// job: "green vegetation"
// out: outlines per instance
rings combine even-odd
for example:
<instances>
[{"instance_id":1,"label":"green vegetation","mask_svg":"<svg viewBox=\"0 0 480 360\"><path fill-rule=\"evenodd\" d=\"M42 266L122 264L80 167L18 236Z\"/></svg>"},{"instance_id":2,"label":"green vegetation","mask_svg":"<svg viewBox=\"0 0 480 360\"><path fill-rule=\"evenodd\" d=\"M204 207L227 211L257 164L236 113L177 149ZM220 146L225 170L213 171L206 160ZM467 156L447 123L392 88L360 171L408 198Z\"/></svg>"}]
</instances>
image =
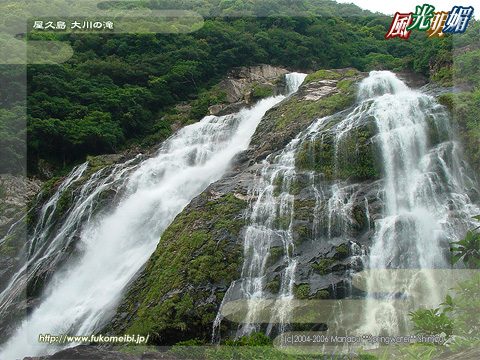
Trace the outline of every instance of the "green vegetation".
<instances>
[{"instance_id":1,"label":"green vegetation","mask_svg":"<svg viewBox=\"0 0 480 360\"><path fill-rule=\"evenodd\" d=\"M25 172L26 125L25 117L26 111L24 104L18 103L14 104L9 108L4 108L5 105L2 98L0 105L0 129L0 173L6 173L19 174ZM13 68L4 66L4 71L11 71ZM3 77L1 65L0 66L0 72L3 82ZM18 81L22 79L14 79Z\"/></svg>"},{"instance_id":2,"label":"green vegetation","mask_svg":"<svg viewBox=\"0 0 480 360\"><path fill-rule=\"evenodd\" d=\"M332 272L339 270L339 265L332 266L335 263L349 256L350 251L348 245L343 244L335 248L335 253L332 258L323 258L312 264L311 266L314 270L316 272L321 275L325 275Z\"/></svg>"},{"instance_id":3,"label":"green vegetation","mask_svg":"<svg viewBox=\"0 0 480 360\"><path fill-rule=\"evenodd\" d=\"M20 235L16 233L13 233L5 238L4 242L0 248L0 256L5 257L11 257L17 254L23 245L23 242Z\"/></svg>"},{"instance_id":4,"label":"green vegetation","mask_svg":"<svg viewBox=\"0 0 480 360\"><path fill-rule=\"evenodd\" d=\"M257 86L253 89L252 94L252 96L253 100L257 101L261 99L269 97L273 95L273 91L272 87L268 86Z\"/></svg>"},{"instance_id":5,"label":"green vegetation","mask_svg":"<svg viewBox=\"0 0 480 360\"><path fill-rule=\"evenodd\" d=\"M480 331L480 319L477 314L480 310L480 272L477 272L473 278L457 283L457 286L453 288L455 292L454 296L447 295L441 309L440 308L419 310L408 314L415 325L414 329L417 333L433 335L443 334L447 340L452 338L448 345L449 349L456 351L461 351L480 343L479 337ZM451 251L456 253L452 259L452 263L456 263L459 259L469 268L479 268L480 263L479 259L480 253L480 225L472 231L468 231L466 237L460 241L451 243ZM473 217L480 222L480 215Z\"/></svg>"},{"instance_id":6,"label":"green vegetation","mask_svg":"<svg viewBox=\"0 0 480 360\"><path fill-rule=\"evenodd\" d=\"M338 138L335 132L335 127L321 138L316 139L311 142L305 142L302 148L298 153L296 159L296 164L300 169L307 170L313 170L324 175L327 180L339 179L343 180L350 179L354 181L358 181L378 178L380 166L377 162L375 147L371 141L371 137L375 134L375 127L373 123L368 124L349 131L347 135Z\"/></svg>"},{"instance_id":7,"label":"green vegetation","mask_svg":"<svg viewBox=\"0 0 480 360\"><path fill-rule=\"evenodd\" d=\"M451 319L447 316L445 312L440 312L440 309L436 309L418 310L418 311L410 313L411 321L415 323L413 330L418 332L416 334L429 335L433 335L444 334L447 340L452 334L452 323Z\"/></svg>"},{"instance_id":8,"label":"green vegetation","mask_svg":"<svg viewBox=\"0 0 480 360\"><path fill-rule=\"evenodd\" d=\"M390 69L410 69L428 74L431 59L443 64L448 62L445 56L451 49L451 35L441 39L428 39L422 32L412 32L409 40L383 39L391 23L391 17L374 15L353 5L311 1L293 2L287 0L254 2L241 0L235 1L199 0L184 2L168 1L106 2L101 6L134 9L146 8L189 9L206 16L203 28L187 34L153 34L31 33L26 36L30 40L52 40L65 42L72 46L75 55L64 64L29 64L27 74L28 105L21 101L25 74L21 66L0 65L2 76L0 126L2 145L0 169L13 173L25 171L25 112L27 112L28 168L30 174L37 174L38 159L46 160L56 171L84 160L86 156L115 152L138 144L148 146L163 140L172 133L171 125L175 123L186 124L197 120L207 113L208 106L223 101L222 96L212 87L233 67L265 63L303 71L335 68L354 67L361 71L382 67ZM8 0L0 6L15 18L28 17L29 6ZM459 73L475 71L477 52L461 59ZM348 99L335 96L322 105L330 111L344 107ZM179 101L193 101L191 111L176 113L174 107ZM259 99L270 94L270 89L260 87L253 90L253 98ZM37 4L38 9L56 11L54 5L45 2L44 6ZM293 109L317 114L316 104L311 104L312 109ZM461 40L467 44L475 36L465 35ZM323 78L339 76L324 70ZM322 77L322 73L315 73L307 81ZM435 76L442 76L440 70Z\"/></svg>"},{"instance_id":9,"label":"green vegetation","mask_svg":"<svg viewBox=\"0 0 480 360\"><path fill-rule=\"evenodd\" d=\"M454 296L447 295L444 303L441 304L443 308L420 310L408 314L415 324L414 329L419 334L439 335L443 334L447 340L453 338L448 344L449 349L456 351L461 351L480 343L478 336L480 333L480 320L478 316L480 309L480 273L477 272L474 278L461 282L454 288L455 292Z\"/></svg>"},{"instance_id":10,"label":"green vegetation","mask_svg":"<svg viewBox=\"0 0 480 360\"><path fill-rule=\"evenodd\" d=\"M331 266L335 261L336 260L325 258L317 262L312 264L312 268L318 273L321 275L325 275L331 272Z\"/></svg>"},{"instance_id":11,"label":"green vegetation","mask_svg":"<svg viewBox=\"0 0 480 360\"><path fill-rule=\"evenodd\" d=\"M301 240L299 241L303 241L308 240L312 238L312 231L310 227L304 226L298 226L293 229L298 232L298 234Z\"/></svg>"},{"instance_id":12,"label":"green vegetation","mask_svg":"<svg viewBox=\"0 0 480 360\"><path fill-rule=\"evenodd\" d=\"M272 345L273 343L272 339L262 333L253 333L252 335L248 336L244 336L240 338L237 340L227 340L225 341L225 345L230 346L265 346Z\"/></svg>"},{"instance_id":13,"label":"green vegetation","mask_svg":"<svg viewBox=\"0 0 480 360\"><path fill-rule=\"evenodd\" d=\"M389 69L397 71L402 70L404 66L402 59L396 58L392 55L383 53L371 52L366 56L365 60L366 62L365 71L378 70L387 70Z\"/></svg>"},{"instance_id":14,"label":"green vegetation","mask_svg":"<svg viewBox=\"0 0 480 360\"><path fill-rule=\"evenodd\" d=\"M278 246L280 247L274 247L270 248L269 253L270 251L270 256L269 256L267 261L267 265L271 265L277 262L280 258L284 256L284 250L283 246Z\"/></svg>"},{"instance_id":15,"label":"green vegetation","mask_svg":"<svg viewBox=\"0 0 480 360\"><path fill-rule=\"evenodd\" d=\"M340 79L341 75L332 71L326 70L320 70L311 74L310 74L305 78L304 83L307 84L311 82L324 80L331 79Z\"/></svg>"},{"instance_id":16,"label":"green vegetation","mask_svg":"<svg viewBox=\"0 0 480 360\"><path fill-rule=\"evenodd\" d=\"M313 299L328 299L330 296L330 292L327 290L319 290L314 294Z\"/></svg>"},{"instance_id":17,"label":"green vegetation","mask_svg":"<svg viewBox=\"0 0 480 360\"><path fill-rule=\"evenodd\" d=\"M466 92L458 94L445 94L440 97L439 101L446 106L452 112L453 122L457 129L467 157L469 162L476 171L480 173L480 107L477 105L480 104L480 81L472 92Z\"/></svg>"},{"instance_id":18,"label":"green vegetation","mask_svg":"<svg viewBox=\"0 0 480 360\"><path fill-rule=\"evenodd\" d=\"M57 212L57 216L60 216L64 214L69 209L73 202L73 196L71 190L68 189L63 192L58 201L56 212Z\"/></svg>"},{"instance_id":19,"label":"green vegetation","mask_svg":"<svg viewBox=\"0 0 480 360\"><path fill-rule=\"evenodd\" d=\"M266 289L272 293L272 294L276 294L279 292L280 288L279 276L278 274L274 281L269 282L266 286Z\"/></svg>"},{"instance_id":20,"label":"green vegetation","mask_svg":"<svg viewBox=\"0 0 480 360\"><path fill-rule=\"evenodd\" d=\"M294 291L296 300L297 299L302 300L308 299L310 291L310 285L306 284L302 284L298 286L297 286Z\"/></svg>"},{"instance_id":21,"label":"green vegetation","mask_svg":"<svg viewBox=\"0 0 480 360\"><path fill-rule=\"evenodd\" d=\"M290 348L288 352L277 350L273 345L272 339L260 333L255 333L249 336L244 336L237 340L226 340L219 346L201 346L204 344L193 342L181 342L175 345L168 352L169 355L181 359L195 359L214 360L237 359L241 360L264 359L287 360L347 360L351 359L366 360L376 360L375 356L364 354L352 356L346 355L330 355L302 353L300 350L295 352Z\"/></svg>"},{"instance_id":22,"label":"green vegetation","mask_svg":"<svg viewBox=\"0 0 480 360\"><path fill-rule=\"evenodd\" d=\"M452 264L455 264L458 260L462 260L463 263L472 269L480 267L480 232L476 231L480 228L480 225L472 231L468 230L465 238L457 242L452 242L450 251L458 253L452 258ZM480 222L480 215L473 217Z\"/></svg>"},{"instance_id":23,"label":"green vegetation","mask_svg":"<svg viewBox=\"0 0 480 360\"><path fill-rule=\"evenodd\" d=\"M207 304L201 303L211 295L204 290L200 290L203 286L225 280L228 284L239 276L242 254L241 249L231 240L233 235L243 224L241 213L247 203L230 193L189 211L182 212L164 232L154 253L150 259L136 289L128 296L128 312L135 313L135 320L126 331L131 334L150 334L151 344L162 344L194 338L209 339L211 327L217 308L211 303ZM223 294L216 293L216 307L220 304ZM141 305L136 310L137 302Z\"/></svg>"},{"instance_id":24,"label":"green vegetation","mask_svg":"<svg viewBox=\"0 0 480 360\"><path fill-rule=\"evenodd\" d=\"M275 131L281 131L294 120L300 118L311 120L333 114L338 111L346 109L354 103L355 98L352 92L346 93L342 92L317 101L301 101L303 102L292 101L288 104L282 107L282 112L275 123Z\"/></svg>"},{"instance_id":25,"label":"green vegetation","mask_svg":"<svg viewBox=\"0 0 480 360\"><path fill-rule=\"evenodd\" d=\"M348 70L344 75L344 76L349 77L355 76L359 74L360 73L359 71L355 69L350 69L352 70Z\"/></svg>"},{"instance_id":26,"label":"green vegetation","mask_svg":"<svg viewBox=\"0 0 480 360\"><path fill-rule=\"evenodd\" d=\"M296 166L303 170L313 170L324 175L326 180L341 179L350 179L354 181L360 180L375 179L379 176L377 160L375 154L375 148L370 140L376 131L374 121L366 121L360 126L350 131L345 135L339 136L338 127L342 119L332 119L325 127L324 136L309 142L305 142L296 157ZM346 108L353 103L356 90L353 85L359 78L347 78L343 75L337 83L336 88L342 92L322 100L311 102L305 101L301 103L303 110L297 103L291 106L298 112L306 117L322 117ZM288 109L277 123L283 125L291 121ZM320 76L325 76L326 73L338 74L331 71L320 71ZM355 75L355 70L350 70L346 72Z\"/></svg>"},{"instance_id":27,"label":"green vegetation","mask_svg":"<svg viewBox=\"0 0 480 360\"><path fill-rule=\"evenodd\" d=\"M479 39L480 31L480 21L476 20L470 22L465 33L455 36L455 50L453 53L443 49L438 51L436 57L432 63L431 80L435 80L444 85L457 85L463 88L472 90L457 94L445 94L439 97L439 101L447 107L452 114L453 123L457 130L468 160L470 164L478 174L480 171L480 109L478 105L480 102L480 43Z\"/></svg>"},{"instance_id":28,"label":"green vegetation","mask_svg":"<svg viewBox=\"0 0 480 360\"><path fill-rule=\"evenodd\" d=\"M336 254L334 255L334 259L336 260L340 260L347 257L349 255L350 251L347 245L345 244L343 244L341 245L334 250L336 250Z\"/></svg>"},{"instance_id":29,"label":"green vegetation","mask_svg":"<svg viewBox=\"0 0 480 360\"><path fill-rule=\"evenodd\" d=\"M208 114L208 108L213 105L222 103L226 101L226 91L217 91L213 90L211 91L205 91L199 94L197 99L192 102L192 108L187 118L194 120L199 120Z\"/></svg>"}]
</instances>

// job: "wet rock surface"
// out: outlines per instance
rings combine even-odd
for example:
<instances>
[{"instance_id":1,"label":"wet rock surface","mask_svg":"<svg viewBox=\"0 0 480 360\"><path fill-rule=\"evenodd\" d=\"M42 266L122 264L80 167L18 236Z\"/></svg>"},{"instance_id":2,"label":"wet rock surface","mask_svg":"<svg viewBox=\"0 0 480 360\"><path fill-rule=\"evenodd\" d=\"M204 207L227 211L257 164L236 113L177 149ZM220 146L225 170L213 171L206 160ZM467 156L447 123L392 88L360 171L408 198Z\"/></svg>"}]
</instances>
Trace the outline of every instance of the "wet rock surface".
<instances>
[{"instance_id":1,"label":"wet rock surface","mask_svg":"<svg viewBox=\"0 0 480 360\"><path fill-rule=\"evenodd\" d=\"M346 69L338 71L336 80L329 79L312 81L302 86L298 93L285 100L266 113L256 131L249 149L237 155L232 162L231 170L220 180L212 184L189 204L177 217L164 234L157 249L136 281L132 285L106 332L113 334L131 333L140 329L140 324L146 324L146 316L164 324L152 324L147 331L159 335L152 342L160 346L195 337L210 339L213 321L228 288L228 301L242 298L240 274L243 257L242 252L243 238L248 225L248 213L257 196L253 190L261 177L262 161L266 156L273 158L280 153L286 144L322 114L328 115L349 105L355 90L349 86L366 75ZM313 237L315 192L309 185L311 171L297 169L298 186L295 191L295 213L292 225L296 247L294 256L298 259L295 286L305 298L340 298L351 295L347 289L351 271L362 271L362 265L359 259L362 249L371 243L372 232L372 218L377 217L383 205L378 198L379 181L366 180L351 187L350 216L336 223L327 217L328 208L320 211L320 228L315 232L329 235ZM226 255L236 251L231 274L226 275L224 266L212 270L217 281L206 281L197 283L188 275L192 262L203 261L202 250L210 241L216 244L216 248ZM286 265L285 255L278 251L268 262L265 292L275 299L280 275ZM170 263L177 263L182 259L191 259L178 268L160 261L169 243L192 241L201 231L205 236L204 241L192 247L183 255L181 250L169 255ZM202 316L212 319L207 324L194 319L201 315L195 310L179 311L180 304L191 297L194 310L202 307ZM183 273L181 280L166 283L158 271ZM174 321L177 317L190 318L186 329L180 328ZM153 283L161 284L161 289L153 298L151 294ZM164 302L178 295L169 310L165 309ZM326 181L326 191L332 191L335 181ZM228 322L222 323L225 332L235 325ZM339 103L323 102L336 96ZM366 203L373 213L365 214ZM281 240L276 245L274 239L273 248L282 246ZM308 112L301 111L306 105ZM279 129L278 120L283 122ZM345 226L351 229L345 233ZM313 103L315 108L308 109Z\"/></svg>"},{"instance_id":2,"label":"wet rock surface","mask_svg":"<svg viewBox=\"0 0 480 360\"><path fill-rule=\"evenodd\" d=\"M226 103L213 105L209 108L210 114L220 116L238 112L242 107L249 106L256 102L260 97L283 94L285 91L285 81L283 75L289 72L282 68L270 66L266 64L256 66L235 68L230 71L229 75L218 84L217 90L226 92Z\"/></svg>"},{"instance_id":3,"label":"wet rock surface","mask_svg":"<svg viewBox=\"0 0 480 360\"><path fill-rule=\"evenodd\" d=\"M9 280L16 272L21 267L25 264L27 254L26 253L25 245L27 242L27 221L26 216L28 208L30 202L32 202L39 191L41 186L41 182L37 180L31 180L21 176L15 176L8 174L2 174L0 177L0 292L5 289L8 284ZM0 324L0 333L5 334L11 327L13 318L18 314L25 314L26 310L30 305L24 296L22 296L16 303L15 308L8 312L8 316ZM0 341L2 337L0 334Z\"/></svg>"}]
</instances>

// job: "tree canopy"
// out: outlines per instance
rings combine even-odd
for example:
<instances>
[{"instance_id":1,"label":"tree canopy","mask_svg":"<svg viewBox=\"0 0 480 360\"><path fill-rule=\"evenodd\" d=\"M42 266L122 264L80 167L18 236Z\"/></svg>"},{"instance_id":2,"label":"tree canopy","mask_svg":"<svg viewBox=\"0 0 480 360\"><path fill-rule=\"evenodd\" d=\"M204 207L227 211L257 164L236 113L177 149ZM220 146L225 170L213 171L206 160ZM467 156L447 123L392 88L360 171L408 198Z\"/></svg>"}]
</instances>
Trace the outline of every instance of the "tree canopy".
<instances>
[{"instance_id":1,"label":"tree canopy","mask_svg":"<svg viewBox=\"0 0 480 360\"><path fill-rule=\"evenodd\" d=\"M29 65L27 71L27 104L14 102L8 91L2 93L1 130L5 144L1 167L9 171L19 171L21 166L12 165L24 156L19 149L23 143L17 139L21 122L16 116L21 108L27 109L28 164L30 174L36 174L38 159L45 160L57 169L83 161L87 155L114 152L153 136L157 142L170 135L172 117L167 116L176 102L194 99L209 89L232 67L266 63L296 71L306 71L331 68L354 67L362 71L376 69L413 70L428 74L435 58L451 64L452 36L448 35L441 39L428 39L425 33L414 30L408 40L395 38L384 40L392 19L380 14L374 15L353 5L338 4L328 0L293 1L205 0L176 1L164 0L144 1L134 3L122 2L122 7L182 8L196 11L207 17L199 30L185 34L155 34L31 33L27 35L29 40L47 39L68 42L74 50L73 58L62 64L41 64ZM14 66L0 66L0 72L9 89L14 87L21 91L22 81L16 78ZM478 67L475 51L461 60L461 67L473 73ZM207 111L209 103L204 96L196 109L194 119L201 118ZM461 39L467 44L475 40L474 34Z\"/></svg>"}]
</instances>

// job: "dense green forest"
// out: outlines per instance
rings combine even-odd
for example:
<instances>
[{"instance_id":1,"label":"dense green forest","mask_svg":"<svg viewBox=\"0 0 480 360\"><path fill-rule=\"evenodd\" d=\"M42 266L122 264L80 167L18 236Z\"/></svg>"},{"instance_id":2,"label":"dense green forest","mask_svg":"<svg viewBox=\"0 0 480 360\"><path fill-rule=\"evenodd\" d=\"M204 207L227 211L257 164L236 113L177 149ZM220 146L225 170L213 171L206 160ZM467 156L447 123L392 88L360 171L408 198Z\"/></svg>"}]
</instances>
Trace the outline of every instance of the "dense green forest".
<instances>
[{"instance_id":1,"label":"dense green forest","mask_svg":"<svg viewBox=\"0 0 480 360\"><path fill-rule=\"evenodd\" d=\"M409 39L384 39L392 21L391 17L371 14L353 5L338 4L332 1L245 1L221 0L212 5L212 1L150 1L122 3L123 7L177 8L192 9L207 17L201 30L186 34L89 34L29 33L28 40L54 40L67 42L74 48L74 56L64 64L29 65L27 72L27 104L17 101L15 94L23 91L21 66L5 65L0 67L3 82L0 115L0 128L2 145L1 170L15 173L24 172L24 120L22 115L27 107L28 171L31 176L36 174L39 159L45 160L57 172L84 160L87 155L116 152L134 145L147 146L157 143L170 135L172 123L177 120L173 106L180 101L191 100L193 105L190 121L196 121L206 114L209 106L223 100L209 91L231 67L266 63L298 71L350 67L365 71L376 69L415 70L447 84L452 81L452 36L428 39L424 32L413 31ZM470 46L469 50L457 55L460 68L454 76L464 82L478 86L480 50L476 47L479 29L478 22L471 21L468 34L460 36L461 46ZM450 102L478 102L478 91L466 99L459 97ZM473 114L474 127L478 133L478 116Z\"/></svg>"}]
</instances>

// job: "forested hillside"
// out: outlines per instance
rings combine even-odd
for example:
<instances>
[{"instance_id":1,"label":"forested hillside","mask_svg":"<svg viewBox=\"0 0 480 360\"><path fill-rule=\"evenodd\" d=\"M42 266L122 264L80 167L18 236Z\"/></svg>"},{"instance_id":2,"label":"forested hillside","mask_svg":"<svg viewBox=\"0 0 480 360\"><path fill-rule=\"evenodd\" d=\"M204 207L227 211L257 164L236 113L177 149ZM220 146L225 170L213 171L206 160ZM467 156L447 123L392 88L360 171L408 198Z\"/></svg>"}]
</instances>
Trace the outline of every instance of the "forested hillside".
<instances>
[{"instance_id":1,"label":"forested hillside","mask_svg":"<svg viewBox=\"0 0 480 360\"><path fill-rule=\"evenodd\" d=\"M385 38L393 18L327 0L146 0L134 2L102 2L101 9L185 9L203 15L200 29L186 33L116 33L25 31L19 28L15 38L68 43L74 55L63 64L0 65L0 319L0 357L5 360L50 354L69 345L37 342L37 334L101 335L140 335L151 345L166 346L186 344L269 344L276 335L292 330L332 331L343 327L350 334L411 334L404 310L378 313L376 303L366 302L364 309L354 306L352 315L341 303L391 293L399 300L404 296L396 289L378 289L376 284L395 284L398 278L368 276L365 288L357 285L353 277L371 269L448 269L454 256L449 248L464 236L479 208L480 132L480 22L472 19L465 33L431 38L416 29L408 39ZM45 14L76 5L60 0L5 0L0 7L11 15L0 26L2 31L42 8ZM296 318L292 308L274 305L267 323L253 300L340 300L337 305ZM400 288L406 294L419 285L430 301L440 298L441 289L433 278L411 277L412 288ZM259 356L221 354L223 346L209 347L205 359L255 358ZM329 319L312 319L324 310ZM350 318L363 319L351 326ZM232 302L238 311L227 311Z\"/></svg>"},{"instance_id":2,"label":"forested hillside","mask_svg":"<svg viewBox=\"0 0 480 360\"><path fill-rule=\"evenodd\" d=\"M290 70L305 71L332 68L354 67L362 71L377 69L414 70L428 75L431 64L442 64L443 69L434 76L440 79L451 74L451 37L428 39L424 33L413 31L409 40L384 38L392 18L365 12L352 5L337 4L330 1L265 1L261 2L224 0L213 6L204 1L185 2L159 1L121 4L127 8L147 6L158 9L181 8L194 10L207 17L204 26L198 31L188 34L28 34L30 40L49 39L69 42L74 50L74 57L62 65L29 65L27 82L28 90L28 168L30 176L37 174L39 158L43 160L56 171L84 160L87 155L116 152L135 143L145 146L157 143L170 135L172 123L179 120L172 106L180 101L194 101L189 118L181 118L181 122L196 121L206 114L209 106L222 101L222 93L208 91L232 67L265 63L282 66ZM23 104L8 102L9 93L2 97L2 138L4 143L1 167L11 172L21 171L22 141L18 138ZM22 82L14 76L20 70L4 65L1 76L10 84L9 90Z\"/></svg>"}]
</instances>

